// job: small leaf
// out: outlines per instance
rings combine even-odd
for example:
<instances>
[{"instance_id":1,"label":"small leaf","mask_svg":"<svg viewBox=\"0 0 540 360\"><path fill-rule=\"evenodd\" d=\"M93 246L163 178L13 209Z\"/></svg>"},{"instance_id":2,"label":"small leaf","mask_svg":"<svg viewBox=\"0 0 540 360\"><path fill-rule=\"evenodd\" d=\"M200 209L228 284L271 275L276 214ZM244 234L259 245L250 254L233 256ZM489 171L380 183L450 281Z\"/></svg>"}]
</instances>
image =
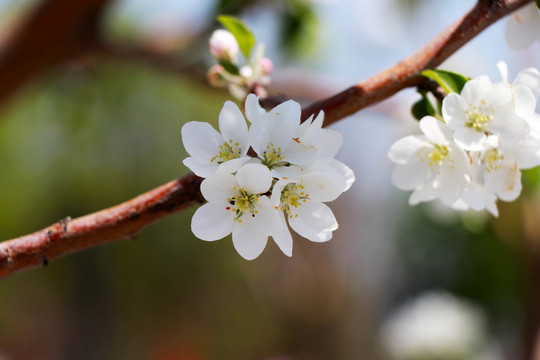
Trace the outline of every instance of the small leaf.
<instances>
[{"instance_id":1,"label":"small leaf","mask_svg":"<svg viewBox=\"0 0 540 360\"><path fill-rule=\"evenodd\" d=\"M240 74L239 73L239 70L237 66L231 62L226 60L221 60L220 59L219 64L222 65L225 70L231 74L236 75Z\"/></svg>"},{"instance_id":2,"label":"small leaf","mask_svg":"<svg viewBox=\"0 0 540 360\"><path fill-rule=\"evenodd\" d=\"M250 54L252 49L255 44L255 37L243 21L238 18L231 16L225 15L221 15L216 18L225 28L231 32L237 41L242 52L246 59L249 59Z\"/></svg>"},{"instance_id":3,"label":"small leaf","mask_svg":"<svg viewBox=\"0 0 540 360\"><path fill-rule=\"evenodd\" d=\"M436 70L426 70L421 72L421 76L422 75L436 82L448 93L454 92L459 94L466 82L471 79L459 74L443 70L434 69Z\"/></svg>"},{"instance_id":4,"label":"small leaf","mask_svg":"<svg viewBox=\"0 0 540 360\"><path fill-rule=\"evenodd\" d=\"M427 96L427 92L422 90L417 92L423 97L413 105L411 109L412 114L417 120L421 120L424 116L436 116L437 112L429 100Z\"/></svg>"}]
</instances>

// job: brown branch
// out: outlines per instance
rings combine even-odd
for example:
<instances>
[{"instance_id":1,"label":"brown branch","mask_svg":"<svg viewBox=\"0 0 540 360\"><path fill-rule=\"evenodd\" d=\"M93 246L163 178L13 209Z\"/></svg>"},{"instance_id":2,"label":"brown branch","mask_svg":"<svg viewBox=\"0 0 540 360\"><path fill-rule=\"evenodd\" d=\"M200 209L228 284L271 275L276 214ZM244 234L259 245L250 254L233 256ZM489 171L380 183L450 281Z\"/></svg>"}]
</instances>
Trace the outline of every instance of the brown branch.
<instances>
[{"instance_id":1,"label":"brown branch","mask_svg":"<svg viewBox=\"0 0 540 360\"><path fill-rule=\"evenodd\" d=\"M74 58L92 49L98 34L99 21L102 10L108 0L45 0L12 30L11 34L0 46L0 99L0 103L4 102L29 80L65 60Z\"/></svg>"},{"instance_id":2,"label":"brown branch","mask_svg":"<svg viewBox=\"0 0 540 360\"><path fill-rule=\"evenodd\" d=\"M399 63L327 99L314 103L303 109L303 119L322 110L325 114L325 126L329 125L366 107L383 100L408 87L418 86L424 79L419 73L424 70L436 68L445 60L486 28L504 16L533 0L509 0L505 1L487 0L480 0L466 15L448 27L418 51Z\"/></svg>"},{"instance_id":3,"label":"brown branch","mask_svg":"<svg viewBox=\"0 0 540 360\"><path fill-rule=\"evenodd\" d=\"M31 234L0 243L0 278L10 275L18 271L45 265L50 261L61 256L113 241L135 237L141 229L162 218L196 204L200 203L204 200L199 190L201 179L191 173L181 178L172 181L119 205L75 219L66 218L44 229Z\"/></svg>"},{"instance_id":4,"label":"brown branch","mask_svg":"<svg viewBox=\"0 0 540 360\"><path fill-rule=\"evenodd\" d=\"M36 233L0 243L0 277L4 277L19 271L42 265L55 258L98 245L134 236L143 228L159 219L203 201L199 188L201 179L191 174L180 179L168 183L123 204L72 220L64 220ZM445 30L418 52L395 66L333 97L313 104L303 110L304 117L322 110L326 112L326 126L365 107L390 96L404 88L417 85L423 80L418 74L423 69L437 66L460 47L498 19L532 0L519 0L493 1L481 0L468 14ZM0 61L0 76L2 66Z\"/></svg>"}]
</instances>

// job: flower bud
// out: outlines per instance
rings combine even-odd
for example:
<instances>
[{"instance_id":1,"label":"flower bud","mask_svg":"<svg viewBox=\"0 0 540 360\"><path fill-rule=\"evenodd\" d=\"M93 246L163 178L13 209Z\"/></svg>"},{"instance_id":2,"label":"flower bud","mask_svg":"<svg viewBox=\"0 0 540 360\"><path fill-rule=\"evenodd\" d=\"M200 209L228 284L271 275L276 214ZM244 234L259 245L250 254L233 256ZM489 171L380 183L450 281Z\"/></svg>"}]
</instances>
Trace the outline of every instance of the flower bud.
<instances>
[{"instance_id":1,"label":"flower bud","mask_svg":"<svg viewBox=\"0 0 540 360\"><path fill-rule=\"evenodd\" d=\"M207 79L212 87L223 87L226 85L226 81L223 75L225 71L224 67L220 64L216 64L210 68L207 74Z\"/></svg>"},{"instance_id":2,"label":"flower bud","mask_svg":"<svg viewBox=\"0 0 540 360\"><path fill-rule=\"evenodd\" d=\"M261 58L259 64L262 70L263 75L269 75L272 73L273 69L273 65L272 60L266 57L262 57L264 58Z\"/></svg>"},{"instance_id":3,"label":"flower bud","mask_svg":"<svg viewBox=\"0 0 540 360\"><path fill-rule=\"evenodd\" d=\"M237 61L238 54L239 50L239 46L233 34L226 30L219 29L214 31L209 40L209 50L211 55L219 61L224 60L234 63Z\"/></svg>"}]
</instances>

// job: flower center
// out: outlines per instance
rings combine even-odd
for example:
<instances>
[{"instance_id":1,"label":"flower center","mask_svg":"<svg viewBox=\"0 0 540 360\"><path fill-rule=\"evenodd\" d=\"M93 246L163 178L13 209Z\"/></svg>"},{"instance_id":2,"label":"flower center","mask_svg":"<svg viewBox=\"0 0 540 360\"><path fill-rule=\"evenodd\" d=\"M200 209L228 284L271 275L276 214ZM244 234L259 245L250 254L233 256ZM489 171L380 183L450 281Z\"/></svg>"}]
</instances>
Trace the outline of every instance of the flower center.
<instances>
[{"instance_id":1,"label":"flower center","mask_svg":"<svg viewBox=\"0 0 540 360\"><path fill-rule=\"evenodd\" d=\"M290 184L285 186L281 194L281 210L285 212L290 219L293 215L291 211L291 207L297 208L309 198L309 194L304 191L304 185ZM299 215L294 214L294 218Z\"/></svg>"},{"instance_id":2,"label":"flower center","mask_svg":"<svg viewBox=\"0 0 540 360\"><path fill-rule=\"evenodd\" d=\"M236 187L232 189L238 193L231 198L226 199L233 206L225 208L235 213L234 221L242 222L241 218L244 213L250 213L253 218L257 213L258 215L258 210L256 210L255 204L258 200L258 194L250 194L242 187L239 191Z\"/></svg>"},{"instance_id":3,"label":"flower center","mask_svg":"<svg viewBox=\"0 0 540 360\"><path fill-rule=\"evenodd\" d=\"M275 148L274 144L270 143L266 148L267 149L264 153L264 159L261 160L261 163L271 169L272 168L278 165L284 158L285 157L281 155L281 147L279 147Z\"/></svg>"},{"instance_id":4,"label":"flower center","mask_svg":"<svg viewBox=\"0 0 540 360\"><path fill-rule=\"evenodd\" d=\"M232 145L233 140L230 138L229 143L225 142L219 146L219 153L210 160L212 162L216 161L219 164L234 159L239 158L241 154L241 149L238 147L239 143L237 142Z\"/></svg>"},{"instance_id":5,"label":"flower center","mask_svg":"<svg viewBox=\"0 0 540 360\"><path fill-rule=\"evenodd\" d=\"M450 151L447 146L433 143L430 144L434 147L429 148L426 146L423 147L423 151L418 151L417 154L420 162L427 162L428 166L432 172L437 168L438 173L440 167L443 167L446 162L450 162L450 168L453 169L454 160L450 158Z\"/></svg>"},{"instance_id":6,"label":"flower center","mask_svg":"<svg viewBox=\"0 0 540 360\"><path fill-rule=\"evenodd\" d=\"M473 129L479 132L486 132L489 121L493 119L493 109L489 115L489 109L485 106L485 102L482 100L481 102L482 106L478 107L469 104L469 109L465 111L466 116L467 114L467 119L465 123L465 126Z\"/></svg>"},{"instance_id":7,"label":"flower center","mask_svg":"<svg viewBox=\"0 0 540 360\"><path fill-rule=\"evenodd\" d=\"M485 168L485 171L489 173L492 171L496 171L502 168L502 166L500 162L504 160L504 155L500 154L498 150L496 149L489 149L484 156L483 160Z\"/></svg>"}]
</instances>

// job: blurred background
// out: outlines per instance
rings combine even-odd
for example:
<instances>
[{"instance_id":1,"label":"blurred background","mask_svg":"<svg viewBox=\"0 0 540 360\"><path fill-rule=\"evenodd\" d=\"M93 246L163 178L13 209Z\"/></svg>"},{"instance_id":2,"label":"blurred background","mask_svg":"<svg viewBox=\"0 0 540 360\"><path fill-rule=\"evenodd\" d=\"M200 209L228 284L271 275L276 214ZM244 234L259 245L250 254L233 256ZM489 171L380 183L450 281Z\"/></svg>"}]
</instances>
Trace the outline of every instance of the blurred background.
<instances>
[{"instance_id":1,"label":"blurred background","mask_svg":"<svg viewBox=\"0 0 540 360\"><path fill-rule=\"evenodd\" d=\"M516 203L499 203L499 220L482 213L455 213L431 203L411 208L407 203L408 194L393 188L390 182L392 166L385 153L395 140L418 130L409 110L417 96L414 90L406 90L386 101L343 120L332 126L345 136L338 158L354 169L357 182L331 205L341 226L329 243L315 244L301 238L295 239L292 259L284 256L271 240L260 258L247 262L235 252L230 237L209 244L192 236L189 223L195 208L178 213L145 229L137 238L105 245L50 262L47 267L16 274L0 282L0 360L106 359L211 360L450 359L518 359L528 357L540 317L539 215L538 169L524 174L525 189ZM222 13L239 15L267 47L266 54L274 61L275 71L269 93L284 95L306 104L333 94L393 64L412 53L474 5L474 1L410 0L275 0L123 0L106 2L98 27L104 44L93 54L79 56L36 76L0 106L0 239L5 240L38 230L67 216L76 217L115 205L188 172L181 162L186 157L179 131L186 121L207 121L216 126L220 108L231 96L206 84L205 71L214 63L208 53L207 40L213 29L220 27L214 17ZM521 50L511 49L504 41L504 19L478 36L441 67L472 77L485 74L498 81L497 60L508 62L511 80L522 67L540 67L540 44ZM22 22L46 1L0 0L0 43L9 39Z\"/></svg>"}]
</instances>

